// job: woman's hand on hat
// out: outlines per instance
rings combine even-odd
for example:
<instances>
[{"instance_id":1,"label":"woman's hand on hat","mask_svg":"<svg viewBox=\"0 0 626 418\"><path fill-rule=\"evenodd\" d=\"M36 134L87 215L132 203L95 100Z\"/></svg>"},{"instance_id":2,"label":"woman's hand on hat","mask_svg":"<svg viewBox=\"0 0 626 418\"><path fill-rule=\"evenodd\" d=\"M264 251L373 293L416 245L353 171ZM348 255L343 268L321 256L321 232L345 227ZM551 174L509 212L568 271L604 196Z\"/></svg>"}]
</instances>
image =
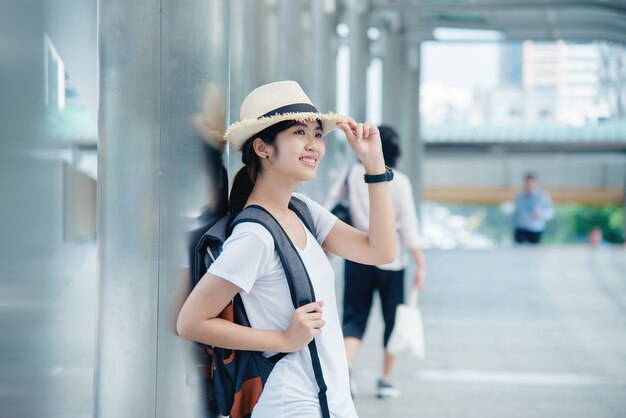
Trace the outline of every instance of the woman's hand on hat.
<instances>
[{"instance_id":1,"label":"woman's hand on hat","mask_svg":"<svg viewBox=\"0 0 626 418\"><path fill-rule=\"evenodd\" d=\"M384 172L384 161L381 140L379 130L375 125L368 122L362 123L358 123L351 118L348 118L347 122L338 122L337 124L344 132L351 147L368 172L374 172L377 174Z\"/></svg>"},{"instance_id":2,"label":"woman's hand on hat","mask_svg":"<svg viewBox=\"0 0 626 418\"><path fill-rule=\"evenodd\" d=\"M294 311L290 326L284 333L283 352L292 352L300 350L309 344L315 337L321 333L321 328L326 324L322 317L324 301L317 301L302 306Z\"/></svg>"}]
</instances>

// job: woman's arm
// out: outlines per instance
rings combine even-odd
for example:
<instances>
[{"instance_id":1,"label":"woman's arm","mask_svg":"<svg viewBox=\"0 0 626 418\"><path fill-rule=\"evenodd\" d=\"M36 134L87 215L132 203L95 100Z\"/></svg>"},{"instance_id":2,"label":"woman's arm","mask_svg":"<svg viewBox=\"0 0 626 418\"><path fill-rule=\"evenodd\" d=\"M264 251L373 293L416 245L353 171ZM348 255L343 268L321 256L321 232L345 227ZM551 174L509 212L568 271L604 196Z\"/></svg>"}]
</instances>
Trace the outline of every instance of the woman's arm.
<instances>
[{"instance_id":1,"label":"woman's arm","mask_svg":"<svg viewBox=\"0 0 626 418\"><path fill-rule=\"evenodd\" d=\"M395 260L397 253L397 243L395 217L388 182L368 184L369 198L369 228L367 234L340 221L337 222L326 238L323 244L324 249L344 258L364 264L376 265L389 263ZM363 165L367 174L380 174L385 172L385 166L382 151L380 136L377 128L369 123L359 124L350 119L348 123L340 123L339 125L347 136L348 142Z\"/></svg>"},{"instance_id":2,"label":"woman's arm","mask_svg":"<svg viewBox=\"0 0 626 418\"><path fill-rule=\"evenodd\" d=\"M178 317L176 327L178 333L181 337L206 344L231 349L260 351L283 352L297 351L305 346L318 334L325 323L322 317L322 303L315 302L301 307L294 312L290 326L287 331L271 330L261 330L239 325L217 317L221 312L241 289L230 282L212 274L206 273L190 294L182 308Z\"/></svg>"}]
</instances>

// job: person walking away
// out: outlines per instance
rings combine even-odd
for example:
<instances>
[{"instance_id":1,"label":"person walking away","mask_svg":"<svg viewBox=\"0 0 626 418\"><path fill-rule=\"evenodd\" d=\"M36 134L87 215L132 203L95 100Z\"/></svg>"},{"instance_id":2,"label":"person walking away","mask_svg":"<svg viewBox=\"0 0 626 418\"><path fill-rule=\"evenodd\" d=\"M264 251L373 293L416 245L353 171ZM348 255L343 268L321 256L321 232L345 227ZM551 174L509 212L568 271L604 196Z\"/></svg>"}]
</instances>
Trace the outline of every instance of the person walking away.
<instances>
[{"instance_id":1,"label":"person walking away","mask_svg":"<svg viewBox=\"0 0 626 418\"><path fill-rule=\"evenodd\" d=\"M396 307L404 301L404 274L408 264L407 251L416 263L416 271L412 286L419 288L423 286L426 273L426 266L420 244L419 227L410 180L405 174L394 168L401 154L399 136L393 128L383 125L378 127L380 133L385 164L393 168L395 181L389 184L393 203L398 241L398 250L396 259L391 263L380 265L366 265L346 259L344 273L345 282L343 302L343 332L350 373L350 388L352 396L356 397L358 390L355 377L354 362L362 342L373 300L373 295L377 291L381 301L384 323L383 346L386 347L394 326ZM350 216L355 228L367 232L369 223L370 210L367 186L362 180L365 171L362 164L356 164L350 168L347 178L348 199ZM392 373L396 358L385 349L381 376L377 383L377 398L394 398L400 396L400 392L392 383ZM337 184L332 189L335 195L329 196L326 207L332 207L332 203L337 200L341 184ZM342 176L337 183L344 183L346 177Z\"/></svg>"}]
</instances>

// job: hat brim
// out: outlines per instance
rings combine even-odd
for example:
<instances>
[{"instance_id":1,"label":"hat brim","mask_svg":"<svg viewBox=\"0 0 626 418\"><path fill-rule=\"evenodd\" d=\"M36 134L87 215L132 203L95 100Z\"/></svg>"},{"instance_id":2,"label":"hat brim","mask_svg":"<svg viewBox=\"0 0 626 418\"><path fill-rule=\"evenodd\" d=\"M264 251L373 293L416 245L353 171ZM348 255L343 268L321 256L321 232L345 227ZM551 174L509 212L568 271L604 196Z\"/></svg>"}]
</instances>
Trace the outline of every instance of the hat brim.
<instances>
[{"instance_id":1,"label":"hat brim","mask_svg":"<svg viewBox=\"0 0 626 418\"><path fill-rule=\"evenodd\" d=\"M264 117L256 119L247 119L231 124L227 129L224 135L224 141L231 142L237 150L241 150L242 146L250 137L275 124L286 120L307 121L319 119L322 123L322 137L336 129L339 129L336 122L348 122L348 117L333 113L301 112L299 113L285 113L274 115L270 117Z\"/></svg>"}]
</instances>

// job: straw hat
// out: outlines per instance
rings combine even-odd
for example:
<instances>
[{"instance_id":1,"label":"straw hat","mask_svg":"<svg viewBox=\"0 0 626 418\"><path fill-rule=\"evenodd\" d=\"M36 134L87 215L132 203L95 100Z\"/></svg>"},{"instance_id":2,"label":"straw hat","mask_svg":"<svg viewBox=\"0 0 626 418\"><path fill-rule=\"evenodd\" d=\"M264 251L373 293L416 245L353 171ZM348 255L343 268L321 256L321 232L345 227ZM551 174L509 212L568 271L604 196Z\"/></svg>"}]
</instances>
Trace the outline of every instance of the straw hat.
<instances>
[{"instance_id":1,"label":"straw hat","mask_svg":"<svg viewBox=\"0 0 626 418\"><path fill-rule=\"evenodd\" d=\"M276 123L287 120L295 120L302 121L319 119L322 124L323 136L334 130L340 128L335 124L340 121L347 121L346 117L329 112L325 114L319 113L298 83L294 81L281 81L263 85L250 92L243 102L240 109L240 121L232 124L228 127L224 135L224 141L230 141L237 150L241 150L242 145L255 134Z\"/></svg>"}]
</instances>

